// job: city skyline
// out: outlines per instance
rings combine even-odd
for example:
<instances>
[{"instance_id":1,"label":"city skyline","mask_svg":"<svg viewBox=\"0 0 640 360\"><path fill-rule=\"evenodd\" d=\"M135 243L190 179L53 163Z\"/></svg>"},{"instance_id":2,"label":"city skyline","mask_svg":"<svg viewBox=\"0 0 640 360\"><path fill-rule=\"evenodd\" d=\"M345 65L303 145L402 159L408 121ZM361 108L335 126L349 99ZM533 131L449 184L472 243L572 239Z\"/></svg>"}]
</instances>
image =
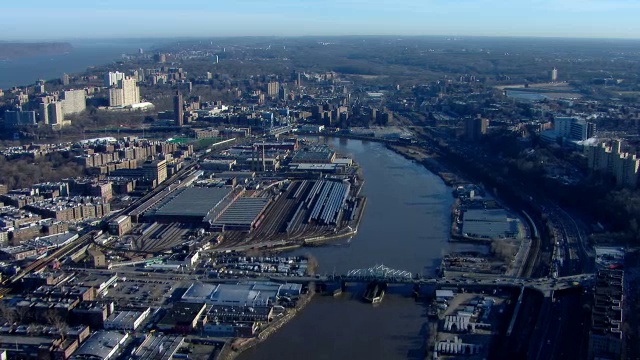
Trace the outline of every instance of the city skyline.
<instances>
[{"instance_id":1,"label":"city skyline","mask_svg":"<svg viewBox=\"0 0 640 360\"><path fill-rule=\"evenodd\" d=\"M140 1L133 4L122 0L86 2L74 0L28 6L20 3L2 4L6 22L3 40L59 40L84 38L245 36L352 35L455 35L609 38L640 38L640 25L635 20L640 13L640 3L628 0L565 0L555 1L549 0L515 1L507 3L490 0L429 1L399 0L392 3L380 0L320 1L316 0L264 2L253 0L243 0L226 3L213 3L202 1L192 1L187 4L168 1ZM43 23L52 25L45 35L40 27L24 26L25 23Z\"/></svg>"}]
</instances>

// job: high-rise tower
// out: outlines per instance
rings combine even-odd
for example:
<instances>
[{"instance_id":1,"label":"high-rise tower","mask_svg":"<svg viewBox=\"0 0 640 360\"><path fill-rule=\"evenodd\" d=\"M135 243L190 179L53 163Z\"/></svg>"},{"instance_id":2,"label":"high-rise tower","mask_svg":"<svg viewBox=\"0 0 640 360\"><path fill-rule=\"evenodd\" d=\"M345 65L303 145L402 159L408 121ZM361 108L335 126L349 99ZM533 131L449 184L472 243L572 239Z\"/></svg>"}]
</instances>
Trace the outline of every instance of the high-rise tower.
<instances>
[{"instance_id":1,"label":"high-rise tower","mask_svg":"<svg viewBox=\"0 0 640 360\"><path fill-rule=\"evenodd\" d=\"M184 116L183 109L183 100L182 95L180 91L177 91L175 96L174 97L173 101L174 109L174 114L176 126L183 126L183 120Z\"/></svg>"}]
</instances>

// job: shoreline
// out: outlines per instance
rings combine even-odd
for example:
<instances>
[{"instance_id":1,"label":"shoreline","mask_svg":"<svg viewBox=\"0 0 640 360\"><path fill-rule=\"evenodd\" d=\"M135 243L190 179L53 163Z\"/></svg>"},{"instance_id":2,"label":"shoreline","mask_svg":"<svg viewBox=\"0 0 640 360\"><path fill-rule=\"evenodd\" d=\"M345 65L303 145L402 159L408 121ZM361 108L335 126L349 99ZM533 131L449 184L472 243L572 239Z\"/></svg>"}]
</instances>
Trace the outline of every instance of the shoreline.
<instances>
[{"instance_id":1,"label":"shoreline","mask_svg":"<svg viewBox=\"0 0 640 360\"><path fill-rule=\"evenodd\" d=\"M303 298L297 308L293 309L281 318L277 320L261 332L256 337L248 339L238 345L234 345L235 339L226 343L218 358L222 360L234 360L244 352L260 344L292 319L311 302L315 293L310 293L307 297ZM455 186L466 182L459 175L448 171L448 169L434 158L427 156L423 153L404 146L393 145L386 143L385 148L423 167L430 172L436 175L449 187ZM307 246L322 246L323 243L349 236L356 235L363 216L364 210L366 208L367 198L363 197L362 205L358 211L356 225L354 229L344 233L333 235L325 235L303 239L302 242L284 244L281 246L268 249L268 251L285 251ZM489 244L491 242L486 239L471 239L458 235L456 236L450 229L449 234L449 241Z\"/></svg>"},{"instance_id":2,"label":"shoreline","mask_svg":"<svg viewBox=\"0 0 640 360\"><path fill-rule=\"evenodd\" d=\"M244 352L262 343L290 321L301 311L308 305L316 294L309 286L310 291L307 295L303 297L297 307L292 309L280 318L272 322L263 330L259 332L257 336L248 339L236 347L232 343L241 338L235 338L226 343L216 359L221 360L234 360Z\"/></svg>"},{"instance_id":3,"label":"shoreline","mask_svg":"<svg viewBox=\"0 0 640 360\"><path fill-rule=\"evenodd\" d=\"M447 186L454 186L465 182L459 175L441 170L446 170L446 167L431 157L426 156L422 153L403 146L385 144L386 148L402 156L406 159L413 161L423 166L429 171L441 178ZM519 257L518 266L514 268L509 269L518 276L522 275L525 270L525 265L529 260L532 243L531 239L524 238L519 240L518 250L514 258L515 262ZM453 222L449 232L449 242L453 242L480 245L490 246L493 241L492 239L478 238L470 237L454 233ZM522 254L524 252L524 260Z\"/></svg>"},{"instance_id":4,"label":"shoreline","mask_svg":"<svg viewBox=\"0 0 640 360\"><path fill-rule=\"evenodd\" d=\"M385 144L385 147L389 150L397 154L422 166L432 173L437 176L448 186L454 186L457 184L467 183L456 174L450 171L443 165L432 157L426 156L421 157L418 155L411 155L416 150L412 150L405 146ZM406 149L404 152L402 148Z\"/></svg>"}]
</instances>

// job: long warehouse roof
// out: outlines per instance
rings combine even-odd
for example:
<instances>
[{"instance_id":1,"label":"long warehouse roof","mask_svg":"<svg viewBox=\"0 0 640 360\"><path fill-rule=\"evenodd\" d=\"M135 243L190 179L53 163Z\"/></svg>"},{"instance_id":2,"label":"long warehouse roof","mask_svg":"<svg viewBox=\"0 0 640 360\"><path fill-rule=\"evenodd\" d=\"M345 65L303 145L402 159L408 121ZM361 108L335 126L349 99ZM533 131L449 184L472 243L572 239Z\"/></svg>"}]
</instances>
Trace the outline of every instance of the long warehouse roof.
<instances>
[{"instance_id":1,"label":"long warehouse roof","mask_svg":"<svg viewBox=\"0 0 640 360\"><path fill-rule=\"evenodd\" d=\"M179 192L174 197L157 208L154 215L161 216L197 216L204 217L221 202L232 192L232 188L215 188L193 187L191 188L186 188Z\"/></svg>"},{"instance_id":2,"label":"long warehouse roof","mask_svg":"<svg viewBox=\"0 0 640 360\"><path fill-rule=\"evenodd\" d=\"M269 203L269 200L264 198L255 198L243 197L238 199L231 205L227 209L214 223L220 225L224 224L227 225L251 225Z\"/></svg>"}]
</instances>

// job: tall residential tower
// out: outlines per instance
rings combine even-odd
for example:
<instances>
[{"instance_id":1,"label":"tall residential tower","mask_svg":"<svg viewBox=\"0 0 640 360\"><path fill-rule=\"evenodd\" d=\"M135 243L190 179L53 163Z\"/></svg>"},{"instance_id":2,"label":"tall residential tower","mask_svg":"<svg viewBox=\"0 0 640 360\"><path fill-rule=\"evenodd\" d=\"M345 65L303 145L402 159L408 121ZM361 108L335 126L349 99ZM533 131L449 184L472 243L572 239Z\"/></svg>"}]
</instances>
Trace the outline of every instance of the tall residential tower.
<instances>
[{"instance_id":1,"label":"tall residential tower","mask_svg":"<svg viewBox=\"0 0 640 360\"><path fill-rule=\"evenodd\" d=\"M183 126L184 113L183 112L183 100L182 95L180 91L177 91L175 96L174 97L173 101L174 109L174 114L175 122L176 126Z\"/></svg>"}]
</instances>

